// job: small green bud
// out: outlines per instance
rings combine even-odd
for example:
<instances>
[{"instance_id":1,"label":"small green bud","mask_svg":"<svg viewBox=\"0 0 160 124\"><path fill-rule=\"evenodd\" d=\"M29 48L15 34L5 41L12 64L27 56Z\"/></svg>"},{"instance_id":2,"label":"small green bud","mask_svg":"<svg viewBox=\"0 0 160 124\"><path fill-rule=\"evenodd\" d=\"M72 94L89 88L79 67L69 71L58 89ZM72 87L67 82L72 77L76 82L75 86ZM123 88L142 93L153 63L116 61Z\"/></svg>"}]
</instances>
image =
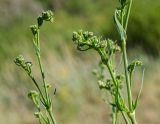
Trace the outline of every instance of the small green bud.
<instances>
[{"instance_id":1,"label":"small green bud","mask_svg":"<svg viewBox=\"0 0 160 124\"><path fill-rule=\"evenodd\" d=\"M89 37L90 39L93 35L93 32L90 32L87 31L83 32L83 35L86 41Z\"/></svg>"},{"instance_id":2,"label":"small green bud","mask_svg":"<svg viewBox=\"0 0 160 124\"><path fill-rule=\"evenodd\" d=\"M30 76L32 72L31 66L32 68L32 62L25 62L25 67L24 68L26 72L27 72Z\"/></svg>"},{"instance_id":3,"label":"small green bud","mask_svg":"<svg viewBox=\"0 0 160 124\"><path fill-rule=\"evenodd\" d=\"M141 61L138 60L133 62L128 66L128 70L130 73L134 71L133 70L136 68L134 67L141 66L143 65Z\"/></svg>"},{"instance_id":4,"label":"small green bud","mask_svg":"<svg viewBox=\"0 0 160 124\"><path fill-rule=\"evenodd\" d=\"M75 41L76 41L78 37L78 33L77 32L73 32L72 40Z\"/></svg>"},{"instance_id":5,"label":"small green bud","mask_svg":"<svg viewBox=\"0 0 160 124\"><path fill-rule=\"evenodd\" d=\"M120 45L119 47L116 43L114 50L114 54L116 52L120 52L121 50Z\"/></svg>"},{"instance_id":6,"label":"small green bud","mask_svg":"<svg viewBox=\"0 0 160 124\"><path fill-rule=\"evenodd\" d=\"M30 28L32 32L33 35L36 35L38 32L38 26L36 25L31 25Z\"/></svg>"},{"instance_id":7,"label":"small green bud","mask_svg":"<svg viewBox=\"0 0 160 124\"><path fill-rule=\"evenodd\" d=\"M21 55L20 55L17 57L16 58L14 61L16 65L21 66L24 64L24 57Z\"/></svg>"},{"instance_id":8,"label":"small green bud","mask_svg":"<svg viewBox=\"0 0 160 124\"><path fill-rule=\"evenodd\" d=\"M119 1L124 8L125 3L126 5L126 0L119 0Z\"/></svg>"},{"instance_id":9,"label":"small green bud","mask_svg":"<svg viewBox=\"0 0 160 124\"><path fill-rule=\"evenodd\" d=\"M43 20L53 22L53 12L51 10L47 10L49 11L46 11L42 13L42 18Z\"/></svg>"},{"instance_id":10,"label":"small green bud","mask_svg":"<svg viewBox=\"0 0 160 124\"><path fill-rule=\"evenodd\" d=\"M91 37L93 36L93 32L88 32L88 36Z\"/></svg>"},{"instance_id":11,"label":"small green bud","mask_svg":"<svg viewBox=\"0 0 160 124\"><path fill-rule=\"evenodd\" d=\"M100 80L99 79L98 84L100 89L106 88L106 83L104 81Z\"/></svg>"},{"instance_id":12,"label":"small green bud","mask_svg":"<svg viewBox=\"0 0 160 124\"><path fill-rule=\"evenodd\" d=\"M36 91L31 91L28 93L28 97L31 98L31 99L35 105L39 108L39 103L38 99L39 93Z\"/></svg>"},{"instance_id":13,"label":"small green bud","mask_svg":"<svg viewBox=\"0 0 160 124\"><path fill-rule=\"evenodd\" d=\"M39 95L37 91L30 91L28 94L29 99L30 98L37 97Z\"/></svg>"},{"instance_id":14,"label":"small green bud","mask_svg":"<svg viewBox=\"0 0 160 124\"><path fill-rule=\"evenodd\" d=\"M32 72L31 68L32 64L31 62L25 62L25 60L23 56L21 55L19 55L14 61L16 65L20 66L21 67L30 75L31 75L31 70Z\"/></svg>"},{"instance_id":15,"label":"small green bud","mask_svg":"<svg viewBox=\"0 0 160 124\"><path fill-rule=\"evenodd\" d=\"M46 86L47 89L51 88L51 86L52 85L48 84Z\"/></svg>"},{"instance_id":16,"label":"small green bud","mask_svg":"<svg viewBox=\"0 0 160 124\"><path fill-rule=\"evenodd\" d=\"M122 81L123 81L125 77L123 76L125 75L117 75L116 78L117 80Z\"/></svg>"},{"instance_id":17,"label":"small green bud","mask_svg":"<svg viewBox=\"0 0 160 124\"><path fill-rule=\"evenodd\" d=\"M25 64L29 67L33 66L32 65L32 62L25 62Z\"/></svg>"},{"instance_id":18,"label":"small green bud","mask_svg":"<svg viewBox=\"0 0 160 124\"><path fill-rule=\"evenodd\" d=\"M40 15L37 19L38 27L42 26L43 22L43 19Z\"/></svg>"}]
</instances>

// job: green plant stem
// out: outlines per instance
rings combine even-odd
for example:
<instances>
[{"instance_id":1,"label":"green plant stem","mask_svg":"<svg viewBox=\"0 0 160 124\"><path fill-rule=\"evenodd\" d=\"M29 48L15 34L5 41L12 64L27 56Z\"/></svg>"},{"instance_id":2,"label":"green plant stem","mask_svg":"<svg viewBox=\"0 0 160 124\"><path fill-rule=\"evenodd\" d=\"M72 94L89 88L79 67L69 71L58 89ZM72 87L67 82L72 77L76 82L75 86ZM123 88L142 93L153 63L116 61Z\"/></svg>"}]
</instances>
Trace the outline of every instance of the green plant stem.
<instances>
[{"instance_id":1,"label":"green plant stem","mask_svg":"<svg viewBox=\"0 0 160 124\"><path fill-rule=\"evenodd\" d=\"M52 109L48 110L47 111L53 123L54 124L56 124L56 121L53 115L52 110Z\"/></svg>"},{"instance_id":2,"label":"green plant stem","mask_svg":"<svg viewBox=\"0 0 160 124\"><path fill-rule=\"evenodd\" d=\"M118 124L118 112L116 108L116 120L115 124Z\"/></svg>"},{"instance_id":3,"label":"green plant stem","mask_svg":"<svg viewBox=\"0 0 160 124\"><path fill-rule=\"evenodd\" d=\"M38 61L41 73L42 78L45 91L46 98L47 102L47 105L51 103L48 102L50 102L49 98L49 94L47 88L47 84L46 84L44 72L41 60L40 52L40 48L39 35L39 31L38 29L37 40L38 45L39 49L39 52L37 54ZM52 109L50 108L48 109L47 107L47 111L51 119L53 124L56 124L56 122L52 112ZM44 102L46 102L45 100Z\"/></svg>"},{"instance_id":4,"label":"green plant stem","mask_svg":"<svg viewBox=\"0 0 160 124\"><path fill-rule=\"evenodd\" d=\"M129 124L129 122L124 112L122 110L121 113L124 119L126 124Z\"/></svg>"},{"instance_id":5,"label":"green plant stem","mask_svg":"<svg viewBox=\"0 0 160 124\"><path fill-rule=\"evenodd\" d=\"M40 54L38 57L38 61L40 68L41 73L44 86L46 97L48 100L49 95L47 91L46 80L45 82L45 77L42 65L40 57Z\"/></svg>"},{"instance_id":6,"label":"green plant stem","mask_svg":"<svg viewBox=\"0 0 160 124\"><path fill-rule=\"evenodd\" d=\"M122 28L124 25L124 21L123 12L123 8L121 11L121 22Z\"/></svg>"},{"instance_id":7,"label":"green plant stem","mask_svg":"<svg viewBox=\"0 0 160 124\"><path fill-rule=\"evenodd\" d=\"M43 101L45 101L45 99L43 95L39 86L33 76L29 75L29 76L37 88L39 92L41 97L42 97Z\"/></svg>"},{"instance_id":8,"label":"green plant stem","mask_svg":"<svg viewBox=\"0 0 160 124\"><path fill-rule=\"evenodd\" d=\"M112 112L112 124L116 124L116 113L114 112Z\"/></svg>"},{"instance_id":9,"label":"green plant stem","mask_svg":"<svg viewBox=\"0 0 160 124\"><path fill-rule=\"evenodd\" d=\"M126 81L127 91L128 99L129 109L131 113L132 111L132 97L131 88L130 84L132 84L130 82L128 70L127 67L128 69L128 62L126 48L126 42L124 39L122 42L122 47L123 57L124 65L125 75Z\"/></svg>"},{"instance_id":10,"label":"green plant stem","mask_svg":"<svg viewBox=\"0 0 160 124\"><path fill-rule=\"evenodd\" d=\"M112 124L117 124L118 122L118 117L117 119L118 114L117 116L117 110L115 106L112 106Z\"/></svg>"},{"instance_id":11,"label":"green plant stem","mask_svg":"<svg viewBox=\"0 0 160 124\"><path fill-rule=\"evenodd\" d=\"M114 73L113 75L113 70L111 68L110 64L109 64L107 59L105 58L105 54L101 51L103 50L98 49L98 51L101 57L101 59L105 65L106 65L108 69L112 79L115 86L116 87L117 87L117 83L115 77Z\"/></svg>"},{"instance_id":12,"label":"green plant stem","mask_svg":"<svg viewBox=\"0 0 160 124\"><path fill-rule=\"evenodd\" d=\"M37 54L38 61L41 73L44 87L47 101L48 101L49 95L47 91L47 88L45 78L44 72L41 60L40 49L39 35L39 31L38 29L37 37L37 41L39 49L39 52Z\"/></svg>"},{"instance_id":13,"label":"green plant stem","mask_svg":"<svg viewBox=\"0 0 160 124\"><path fill-rule=\"evenodd\" d=\"M137 124L136 117L135 116L135 112L134 112L130 114L129 117L130 119L132 124Z\"/></svg>"},{"instance_id":14,"label":"green plant stem","mask_svg":"<svg viewBox=\"0 0 160 124\"><path fill-rule=\"evenodd\" d=\"M126 32L127 30L127 28L130 14L132 4L132 0L130 0L129 3L127 10L127 13L125 23L125 27L124 28Z\"/></svg>"},{"instance_id":15,"label":"green plant stem","mask_svg":"<svg viewBox=\"0 0 160 124\"><path fill-rule=\"evenodd\" d=\"M115 87L117 87L117 83L115 77L114 73L113 75L113 70L112 70L110 65L107 63L106 65L108 69L112 79L114 83Z\"/></svg>"}]
</instances>

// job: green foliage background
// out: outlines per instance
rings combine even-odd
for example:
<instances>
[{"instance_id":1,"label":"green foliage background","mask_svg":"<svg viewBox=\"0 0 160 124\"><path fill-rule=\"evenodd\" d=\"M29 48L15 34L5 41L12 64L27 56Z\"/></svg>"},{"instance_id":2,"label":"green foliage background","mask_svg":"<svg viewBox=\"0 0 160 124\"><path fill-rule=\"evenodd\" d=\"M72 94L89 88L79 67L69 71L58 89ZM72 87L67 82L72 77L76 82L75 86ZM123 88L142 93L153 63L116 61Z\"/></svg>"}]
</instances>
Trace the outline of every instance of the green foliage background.
<instances>
[{"instance_id":1,"label":"green foliage background","mask_svg":"<svg viewBox=\"0 0 160 124\"><path fill-rule=\"evenodd\" d=\"M34 107L33 106L26 95L29 89L34 89L30 82L31 82L20 69L15 66L13 62L14 58L19 54L23 54L28 60L34 61L33 65L37 77L39 75L34 54L32 43L32 36L29 29L29 25L34 24L36 16L44 10L51 9L55 14L55 22L52 24L45 24L41 31L41 40L43 61L48 80L48 82L52 82L53 88L57 86L57 93L54 97L54 107L56 118L60 124L87 124L108 123L110 122L109 115L109 107L103 102L104 97L99 90L96 84L96 80L91 73L93 68L97 67L99 58L96 53L91 52L84 54L77 51L71 40L73 31L79 29L83 29L95 32L95 34L103 36L107 38L117 39L117 32L115 32L115 26L113 22L113 14L118 2L115 0L39 0L0 0L0 119L2 124L10 123L15 124L30 124L37 123L33 116ZM158 88L160 80L158 73L160 73L160 61L159 57L160 51L160 0L134 0L128 31L128 42L130 57L131 58L137 57L145 62L147 68L146 71L146 81L142 96L142 101L138 110L138 119L141 123L156 124L160 123L159 119L160 111L159 88ZM140 71L135 78L135 97L137 92L136 88L139 88L140 76Z\"/></svg>"}]
</instances>

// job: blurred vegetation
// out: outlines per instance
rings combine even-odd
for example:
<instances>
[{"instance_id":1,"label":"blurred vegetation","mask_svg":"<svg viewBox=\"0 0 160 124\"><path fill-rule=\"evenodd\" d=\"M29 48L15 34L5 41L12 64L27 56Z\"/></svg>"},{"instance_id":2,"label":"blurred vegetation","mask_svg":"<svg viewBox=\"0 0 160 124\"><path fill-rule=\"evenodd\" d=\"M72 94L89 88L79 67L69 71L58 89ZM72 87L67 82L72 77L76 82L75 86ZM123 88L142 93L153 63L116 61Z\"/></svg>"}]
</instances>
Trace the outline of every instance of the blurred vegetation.
<instances>
[{"instance_id":1,"label":"blurred vegetation","mask_svg":"<svg viewBox=\"0 0 160 124\"><path fill-rule=\"evenodd\" d=\"M32 113L33 108L31 103L26 96L28 89L33 89L28 78L23 74L21 70L16 68L13 62L14 58L19 54L23 54L28 59L32 61L36 61L34 58L31 34L29 29L29 25L34 24L35 18L43 10L52 9L55 13L55 22L51 25L46 23L41 32L42 46L42 56L49 83L53 83L53 87L57 86L57 95L53 98L55 99L54 104L56 117L59 123L72 124L78 124L82 122L85 124L109 123L110 120L107 112L109 108L105 107L104 101L100 98L101 94L96 83L96 79L94 79L91 73L95 66L97 66L99 59L96 54L91 52L84 55L76 51L71 39L73 30L81 29L92 31L99 35L103 35L104 37L116 39L117 33L114 29L113 17L114 9L117 5L117 0L36 0L0 0L0 79L0 123L25 124L32 124L37 120L34 120ZM131 58L137 57L144 60L147 67L146 78L148 85L145 86L143 95L142 96L142 103L139 112L138 119L141 123L158 124L160 123L159 119L160 109L159 90L157 86L160 81L159 76L155 75L160 73L159 69L160 41L160 0L134 0L134 2L128 29L128 45L130 49ZM147 96L146 94L151 86L153 90ZM138 72L136 79L139 80L140 75ZM34 63L34 67L37 72L36 63ZM136 85L138 88L138 81L136 81ZM159 59L153 59L152 56ZM149 58L146 53L151 56ZM39 73L36 74L37 78Z\"/></svg>"},{"instance_id":2,"label":"blurred vegetation","mask_svg":"<svg viewBox=\"0 0 160 124\"><path fill-rule=\"evenodd\" d=\"M160 9L160 1L158 0L154 0L154 2L150 0L144 0L138 1L140 0L134 0L134 4L133 6L130 24L129 28L129 35L128 40L129 38L129 44L127 44L131 47L139 46L140 45L146 52L151 54L155 56L160 54L160 46L160 21L159 23L160 17L160 13L159 15ZM67 2L64 0L48 0L47 2L44 0L39 0L43 3L45 3L47 8L53 8L58 11L62 10L68 13L73 16L80 16L83 18L81 19L87 18L87 22L85 23L89 23L90 27L96 28L95 31L100 33L107 37L108 37L108 35L114 38L116 34L114 31L112 20L110 14L112 14L115 6L116 1L103 0L99 1L93 0L68 0Z\"/></svg>"},{"instance_id":3,"label":"blurred vegetation","mask_svg":"<svg viewBox=\"0 0 160 124\"><path fill-rule=\"evenodd\" d=\"M93 31L97 33L101 34L107 38L110 37L114 39L117 35L113 28L115 28L112 19L112 15L116 6L116 1L103 0L99 1L95 0L80 0L82 1L76 0L60 0L35 0L37 1L30 0L27 2L23 0L22 1L18 0L12 0L14 1L6 0L0 0L1 5L0 12L2 18L0 18L0 33L1 31L0 37L1 43L9 43L13 37L18 39L24 41L28 36L24 33L27 33L26 27L33 21L32 17L37 14L44 9L51 9L55 11L55 17L56 19L54 27L48 27L46 34L50 33L52 29L52 31L60 31L56 33L61 36L62 40L66 42L66 37L70 43L70 32L79 28L85 28ZM135 0L134 3L131 16L129 28L129 38L128 36L129 41L128 45L131 47L142 46L143 49L148 53L155 56L159 55L160 51L160 21L159 23L160 17L160 0L154 0L154 2L150 0ZM2 51L1 54L5 52L6 46L0 45ZM64 25L68 27L64 29ZM17 36L15 37L15 32ZM18 33L21 32L21 34ZM23 37L26 36L26 38Z\"/></svg>"}]
</instances>

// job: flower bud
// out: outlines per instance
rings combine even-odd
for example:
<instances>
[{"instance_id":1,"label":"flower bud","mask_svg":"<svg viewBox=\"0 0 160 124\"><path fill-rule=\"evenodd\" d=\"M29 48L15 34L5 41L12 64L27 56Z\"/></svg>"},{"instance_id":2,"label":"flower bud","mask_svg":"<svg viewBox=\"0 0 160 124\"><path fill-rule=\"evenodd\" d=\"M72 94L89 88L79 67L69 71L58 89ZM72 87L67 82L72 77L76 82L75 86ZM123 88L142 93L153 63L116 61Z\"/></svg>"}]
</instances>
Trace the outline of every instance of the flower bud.
<instances>
[{"instance_id":1,"label":"flower bud","mask_svg":"<svg viewBox=\"0 0 160 124\"><path fill-rule=\"evenodd\" d=\"M20 55L17 57L16 58L14 61L16 65L21 66L24 62L24 57L21 55Z\"/></svg>"},{"instance_id":2,"label":"flower bud","mask_svg":"<svg viewBox=\"0 0 160 124\"><path fill-rule=\"evenodd\" d=\"M141 61L137 60L138 61L134 61L128 66L128 70L130 73L134 71L133 70L136 68L134 67L141 66L143 65Z\"/></svg>"},{"instance_id":3,"label":"flower bud","mask_svg":"<svg viewBox=\"0 0 160 124\"><path fill-rule=\"evenodd\" d=\"M43 19L40 15L37 19L38 27L42 26L43 22Z\"/></svg>"},{"instance_id":4,"label":"flower bud","mask_svg":"<svg viewBox=\"0 0 160 124\"><path fill-rule=\"evenodd\" d=\"M32 32L33 35L36 35L38 32L38 26L36 25L31 25L30 28Z\"/></svg>"},{"instance_id":5,"label":"flower bud","mask_svg":"<svg viewBox=\"0 0 160 124\"><path fill-rule=\"evenodd\" d=\"M78 37L78 33L77 32L73 32L72 40L75 41L76 41Z\"/></svg>"},{"instance_id":6,"label":"flower bud","mask_svg":"<svg viewBox=\"0 0 160 124\"><path fill-rule=\"evenodd\" d=\"M51 10L47 10L49 11L46 11L42 13L42 18L43 20L53 22L53 12Z\"/></svg>"},{"instance_id":7,"label":"flower bud","mask_svg":"<svg viewBox=\"0 0 160 124\"><path fill-rule=\"evenodd\" d=\"M29 67L33 66L32 65L32 62L25 62L25 64Z\"/></svg>"},{"instance_id":8,"label":"flower bud","mask_svg":"<svg viewBox=\"0 0 160 124\"><path fill-rule=\"evenodd\" d=\"M39 108L39 103L38 99L39 93L36 91L31 91L28 93L28 97L31 98L31 99L35 105Z\"/></svg>"},{"instance_id":9,"label":"flower bud","mask_svg":"<svg viewBox=\"0 0 160 124\"><path fill-rule=\"evenodd\" d=\"M30 98L37 97L39 95L37 91L30 91L28 94L29 99Z\"/></svg>"},{"instance_id":10,"label":"flower bud","mask_svg":"<svg viewBox=\"0 0 160 124\"><path fill-rule=\"evenodd\" d=\"M100 89L106 88L106 83L104 81L100 80L99 79L98 84Z\"/></svg>"}]
</instances>

